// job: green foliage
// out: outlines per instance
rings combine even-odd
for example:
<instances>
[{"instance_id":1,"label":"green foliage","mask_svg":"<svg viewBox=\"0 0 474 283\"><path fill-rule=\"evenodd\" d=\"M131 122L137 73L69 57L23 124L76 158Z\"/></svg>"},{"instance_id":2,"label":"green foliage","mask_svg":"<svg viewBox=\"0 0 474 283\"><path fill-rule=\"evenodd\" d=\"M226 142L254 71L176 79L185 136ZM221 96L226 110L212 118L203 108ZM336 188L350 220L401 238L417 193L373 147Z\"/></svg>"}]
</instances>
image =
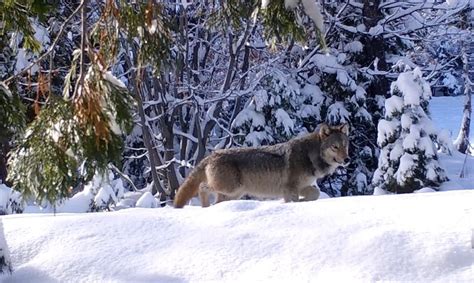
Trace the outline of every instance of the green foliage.
<instances>
[{"instance_id":1,"label":"green foliage","mask_svg":"<svg viewBox=\"0 0 474 283\"><path fill-rule=\"evenodd\" d=\"M223 9L218 9L212 17L210 22L211 26L222 29L230 25L235 30L240 30L245 26L243 22L254 18L262 21L266 39L275 39L280 42L292 38L303 43L307 37L307 31L303 25L299 23L297 17L298 9L286 9L284 0L279 0L269 1L265 8L261 8L262 4L262 0L229 0L224 2ZM325 40L322 33L316 28L316 34L319 39L322 48L326 48Z\"/></svg>"},{"instance_id":2,"label":"green foliage","mask_svg":"<svg viewBox=\"0 0 474 283\"><path fill-rule=\"evenodd\" d=\"M10 155L9 164L9 180L13 182L15 188L26 198L31 197L40 202L46 200L55 205L63 199L69 197L70 189L77 184L80 177L86 181L91 180L95 172L105 172L110 162L119 162L122 148L122 133L131 129L132 121L130 112L133 105L130 94L108 73L90 71L90 75L85 84L85 90L78 99L74 101L54 96L49 96L47 104L36 118L28 127L24 135Z\"/></svg>"},{"instance_id":3,"label":"green foliage","mask_svg":"<svg viewBox=\"0 0 474 283\"><path fill-rule=\"evenodd\" d=\"M0 83L0 137L4 136L8 136L15 133L19 133L23 128L25 124L25 107L21 102L19 96L13 95L10 91L4 84Z\"/></svg>"},{"instance_id":4,"label":"green foliage","mask_svg":"<svg viewBox=\"0 0 474 283\"><path fill-rule=\"evenodd\" d=\"M131 131L132 125L132 119L131 114L133 105L133 100L125 87L119 85L120 83L109 73L103 73L97 70L89 71L89 78L85 85L85 90L79 98L74 101L76 118L82 131L78 134L81 138L81 157L84 161L87 174L86 180L90 179L96 170L102 173L106 168L109 162L117 163L120 161L122 146L122 133Z\"/></svg>"},{"instance_id":5,"label":"green foliage","mask_svg":"<svg viewBox=\"0 0 474 283\"><path fill-rule=\"evenodd\" d=\"M74 122L73 110L70 103L63 100L51 98L48 106L43 109L33 123L27 127L26 133L20 141L17 147L10 153L9 164L9 180L13 182L13 188L21 193L25 198L32 197L39 202L46 200L53 204L69 196L69 190L75 183L77 176L75 172L78 164L72 152L77 151L78 134L78 129Z\"/></svg>"},{"instance_id":6,"label":"green foliage","mask_svg":"<svg viewBox=\"0 0 474 283\"><path fill-rule=\"evenodd\" d=\"M270 1L267 7L263 11L263 20L265 31L267 37L275 37L281 40L283 37L287 37L292 36L295 40L300 41L305 41L305 31L303 27L297 23L295 11L287 10L283 0L280 1Z\"/></svg>"},{"instance_id":7,"label":"green foliage","mask_svg":"<svg viewBox=\"0 0 474 283\"><path fill-rule=\"evenodd\" d=\"M211 16L210 25L219 29L224 29L230 25L235 30L239 30L243 29L244 25L244 21L249 20L253 15L255 16L259 12L260 2L259 0L246 0L242 1L238 0L231 0L223 2L223 9L219 9Z\"/></svg>"},{"instance_id":8,"label":"green foliage","mask_svg":"<svg viewBox=\"0 0 474 283\"><path fill-rule=\"evenodd\" d=\"M122 38L135 42L140 42L138 50L140 63L159 65L169 50L167 22L162 4L129 4L124 1L120 2L123 7L118 7L114 1L106 1L99 17L88 36L90 45L98 48L86 50L85 81L81 82L78 72L81 52L76 50L73 54L69 72L64 79L63 96L49 94L42 109L20 138L13 141L15 148L10 152L8 178L19 192L26 198L31 197L40 202L47 201L54 205L63 199L69 197L70 189L80 181L89 181L96 172L104 172L110 162L120 163L123 144L123 135L132 129L132 109L134 105L132 97L125 86L106 70L116 63L118 52ZM46 15L53 9L42 1L15 1L0 2L0 10L2 22L7 24L2 27L2 33L19 32L23 33L24 45L38 51L41 47L34 38L34 30L31 24L32 18L41 20L42 16ZM7 88L0 85L0 127L6 125L10 128L25 125L24 109L19 99L11 95ZM1 134L7 132L0 128ZM139 26L145 34L139 32ZM152 30L155 23L157 28Z\"/></svg>"},{"instance_id":9,"label":"green foliage","mask_svg":"<svg viewBox=\"0 0 474 283\"><path fill-rule=\"evenodd\" d=\"M46 19L46 15L52 11L55 6L50 2L56 2L58 1L35 0L6 0L0 2L0 36L1 36L10 32L21 32L24 37L24 47L38 53L41 47L39 42L34 37L35 32L32 26L30 18L36 18L41 21Z\"/></svg>"},{"instance_id":10,"label":"green foliage","mask_svg":"<svg viewBox=\"0 0 474 283\"><path fill-rule=\"evenodd\" d=\"M153 66L158 67L167 60L171 44L170 21L167 13L162 3L156 3L150 0L146 4L140 1L135 4L127 4L128 1L120 0L121 8L112 8L111 16L112 14L118 22L119 28L127 40L131 43L139 39L138 57L137 60L138 65L149 64Z\"/></svg>"}]
</instances>

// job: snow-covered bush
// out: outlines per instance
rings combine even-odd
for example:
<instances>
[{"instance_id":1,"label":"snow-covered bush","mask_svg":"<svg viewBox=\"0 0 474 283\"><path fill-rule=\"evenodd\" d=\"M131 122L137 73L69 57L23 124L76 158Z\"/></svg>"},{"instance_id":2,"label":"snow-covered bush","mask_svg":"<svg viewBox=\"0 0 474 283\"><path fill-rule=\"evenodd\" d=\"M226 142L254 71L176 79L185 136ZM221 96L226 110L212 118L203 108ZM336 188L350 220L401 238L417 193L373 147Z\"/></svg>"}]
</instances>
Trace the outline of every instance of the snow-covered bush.
<instances>
[{"instance_id":1,"label":"snow-covered bush","mask_svg":"<svg viewBox=\"0 0 474 283\"><path fill-rule=\"evenodd\" d=\"M317 85L306 84L303 88L300 83L287 72L275 68L262 82L259 89L249 101L247 106L237 115L232 124L232 128L235 133L242 134L241 138L237 138L237 143L247 146L258 146L278 143L287 141L294 136L306 131L303 126L305 124L310 124L314 127L316 122L320 120L320 107L325 98Z\"/></svg>"},{"instance_id":2,"label":"snow-covered bush","mask_svg":"<svg viewBox=\"0 0 474 283\"><path fill-rule=\"evenodd\" d=\"M114 180L114 176L111 172L109 175L101 175L96 173L91 181L85 185L83 190L75 195L71 198L64 201L57 209L60 212L91 212L112 210L117 205L119 201L124 195L124 186L122 180L119 178Z\"/></svg>"},{"instance_id":3,"label":"snow-covered bush","mask_svg":"<svg viewBox=\"0 0 474 283\"><path fill-rule=\"evenodd\" d=\"M155 208L160 207L158 200L149 192L145 192L137 201L136 203L136 207L149 208Z\"/></svg>"},{"instance_id":4,"label":"snow-covered bush","mask_svg":"<svg viewBox=\"0 0 474 283\"><path fill-rule=\"evenodd\" d=\"M114 205L118 202L119 198L123 197L124 191L123 183L121 179L112 180L108 181L103 180L100 185L99 189L94 199L95 208L100 211L105 210L110 210L110 207Z\"/></svg>"},{"instance_id":5,"label":"snow-covered bush","mask_svg":"<svg viewBox=\"0 0 474 283\"><path fill-rule=\"evenodd\" d=\"M377 143L382 148L379 158L378 167L372 180L373 185L388 191L398 193L409 193L424 187L435 187L447 179L444 171L439 165L436 148L437 132L426 111L431 94L430 86L423 77L420 69L416 68L412 71L407 71L400 74L396 82L392 83L391 88L392 96L385 101L385 118L379 121Z\"/></svg>"},{"instance_id":6,"label":"snow-covered bush","mask_svg":"<svg viewBox=\"0 0 474 283\"><path fill-rule=\"evenodd\" d=\"M93 189L97 191L94 198L93 207L93 211L100 211L109 210L116 204L117 204L119 199L123 197L124 193L124 188L123 183L121 179L114 179L112 172L108 176L104 176L96 175L95 176L92 182Z\"/></svg>"},{"instance_id":7,"label":"snow-covered bush","mask_svg":"<svg viewBox=\"0 0 474 283\"><path fill-rule=\"evenodd\" d=\"M454 146L452 138L449 131L447 129L443 129L441 130L440 130L437 136L437 139L439 150L437 151L451 155L454 150Z\"/></svg>"},{"instance_id":8,"label":"snow-covered bush","mask_svg":"<svg viewBox=\"0 0 474 283\"><path fill-rule=\"evenodd\" d=\"M8 187L4 184L0 183L0 215L8 214L21 213L23 212L24 208L24 204L21 196L20 193Z\"/></svg>"}]
</instances>

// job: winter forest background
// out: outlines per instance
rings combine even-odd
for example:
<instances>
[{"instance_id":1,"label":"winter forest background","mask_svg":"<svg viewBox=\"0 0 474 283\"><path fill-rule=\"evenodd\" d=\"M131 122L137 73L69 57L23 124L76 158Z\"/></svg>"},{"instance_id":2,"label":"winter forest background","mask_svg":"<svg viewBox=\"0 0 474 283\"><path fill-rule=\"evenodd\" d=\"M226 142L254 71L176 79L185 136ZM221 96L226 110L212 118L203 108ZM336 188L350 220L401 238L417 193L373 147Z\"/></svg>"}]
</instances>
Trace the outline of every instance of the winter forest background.
<instances>
[{"instance_id":1,"label":"winter forest background","mask_svg":"<svg viewBox=\"0 0 474 283\"><path fill-rule=\"evenodd\" d=\"M351 164L346 168L319 182L320 189L332 197L373 194L374 189L397 193L411 192L426 187L436 188L448 178L438 160L438 153L472 152L469 142L470 108L474 65L473 16L473 0L435 1L332 0L328 1L296 0L161 1L87 0L79 1L3 0L0 4L0 185L7 200L2 209L4 213L22 212L27 204L37 203L42 209L55 208L71 196L85 204L84 211L102 211L121 207L166 205L174 196L179 186L195 165L211 151L223 148L274 144L316 129L321 122L332 124L349 123ZM439 132L431 121L428 106L431 95L466 96L461 130L453 146L448 132Z\"/></svg>"}]
</instances>

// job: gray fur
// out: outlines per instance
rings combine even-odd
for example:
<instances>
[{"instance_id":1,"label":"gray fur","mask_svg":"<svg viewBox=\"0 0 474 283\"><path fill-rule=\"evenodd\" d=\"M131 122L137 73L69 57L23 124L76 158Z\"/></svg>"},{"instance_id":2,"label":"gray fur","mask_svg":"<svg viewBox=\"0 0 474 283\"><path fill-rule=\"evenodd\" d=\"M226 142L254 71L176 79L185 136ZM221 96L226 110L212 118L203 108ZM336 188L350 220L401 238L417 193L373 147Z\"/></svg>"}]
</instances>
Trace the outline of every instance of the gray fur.
<instances>
[{"instance_id":1,"label":"gray fur","mask_svg":"<svg viewBox=\"0 0 474 283\"><path fill-rule=\"evenodd\" d=\"M316 200L319 196L319 189L311 186L316 180L334 172L337 167L346 165L348 158L348 126L344 125L333 127L323 124L318 132L308 134L277 145L252 148L235 148L215 151L203 160L195 170L194 182L205 183L206 189L199 192L202 199L204 192L213 191L218 193L217 202L240 197L245 194L261 197L283 197L286 202L299 201L301 195L305 201ZM207 206L209 201L205 197L202 205ZM200 176L197 182L195 176ZM180 203L184 203L181 198Z\"/></svg>"}]
</instances>

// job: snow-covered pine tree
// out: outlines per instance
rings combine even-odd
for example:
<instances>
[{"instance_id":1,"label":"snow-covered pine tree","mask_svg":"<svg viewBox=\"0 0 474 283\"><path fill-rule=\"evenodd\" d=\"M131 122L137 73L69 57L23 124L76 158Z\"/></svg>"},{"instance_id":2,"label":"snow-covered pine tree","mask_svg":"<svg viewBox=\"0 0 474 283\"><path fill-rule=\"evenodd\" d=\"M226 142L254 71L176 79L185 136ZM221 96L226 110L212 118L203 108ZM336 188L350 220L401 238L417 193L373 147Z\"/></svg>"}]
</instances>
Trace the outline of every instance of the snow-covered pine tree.
<instances>
[{"instance_id":1,"label":"snow-covered pine tree","mask_svg":"<svg viewBox=\"0 0 474 283\"><path fill-rule=\"evenodd\" d=\"M375 154L375 149L371 144L371 133L374 132L373 117L367 110L367 95L362 83L357 82L357 69L353 65L353 61L361 49L354 47L343 52L334 48L330 48L330 54L316 54L306 66L308 73L308 81L314 81L321 89L325 96L325 102L320 109L321 121L334 125L346 123L351 126L350 135L350 143L351 165L331 176L324 178L320 184L321 190L333 196L338 196L368 194L371 189L367 182L371 177ZM361 45L354 43L353 45Z\"/></svg>"},{"instance_id":2,"label":"snow-covered pine tree","mask_svg":"<svg viewBox=\"0 0 474 283\"><path fill-rule=\"evenodd\" d=\"M381 148L378 166L372 181L373 185L384 190L396 193L409 193L424 187L436 187L448 179L439 163L435 144L437 136L435 128L426 111L431 94L430 84L422 77L422 73L419 67L400 74L396 82L391 84L391 97L385 101L385 117L379 121L377 142Z\"/></svg>"},{"instance_id":3,"label":"snow-covered pine tree","mask_svg":"<svg viewBox=\"0 0 474 283\"><path fill-rule=\"evenodd\" d=\"M427 9L426 12L421 14L424 18L433 23L427 25L426 31L421 34L424 37L412 43L416 49L408 53L408 57L418 66L423 66L423 70L428 74L426 78L432 86L433 96L449 96L462 95L463 91L463 48L464 43L470 41L471 35L471 30L468 17L470 8L469 3L472 0L461 0L459 1L438 1L433 3L434 5L433 9Z\"/></svg>"},{"instance_id":4,"label":"snow-covered pine tree","mask_svg":"<svg viewBox=\"0 0 474 283\"><path fill-rule=\"evenodd\" d=\"M315 85L308 83L302 87L296 78L281 66L272 68L268 75L263 79L252 97L248 101L247 106L237 115L232 124L232 130L236 136L235 141L238 145L251 146L269 145L288 141L295 136L305 132L313 130L321 119L320 114L320 109L324 101L324 96L321 90Z\"/></svg>"},{"instance_id":5,"label":"snow-covered pine tree","mask_svg":"<svg viewBox=\"0 0 474 283\"><path fill-rule=\"evenodd\" d=\"M433 96L454 96L461 95L463 90L462 81L462 59L460 55L462 42L461 39L466 37L463 31L456 27L452 26L442 26L430 32L429 37L429 41L425 42L418 48L418 52L413 52L411 56L412 60L419 66L427 66L424 68L433 70L431 77L427 79L432 85Z\"/></svg>"}]
</instances>

